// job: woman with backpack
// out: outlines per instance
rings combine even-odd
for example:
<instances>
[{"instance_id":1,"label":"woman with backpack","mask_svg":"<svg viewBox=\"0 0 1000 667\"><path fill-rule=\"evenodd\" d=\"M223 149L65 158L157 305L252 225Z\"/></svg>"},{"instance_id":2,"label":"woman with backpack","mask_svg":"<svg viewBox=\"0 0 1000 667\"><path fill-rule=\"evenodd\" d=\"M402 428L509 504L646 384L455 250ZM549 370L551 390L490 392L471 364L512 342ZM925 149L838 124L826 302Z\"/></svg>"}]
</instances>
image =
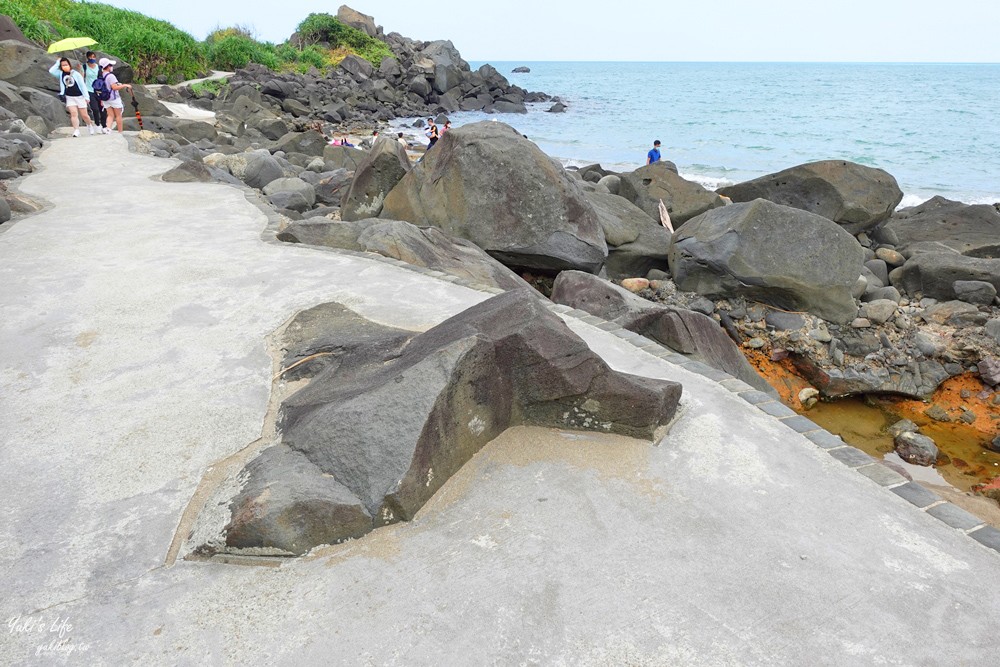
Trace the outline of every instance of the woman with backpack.
<instances>
[{"instance_id":1,"label":"woman with backpack","mask_svg":"<svg viewBox=\"0 0 1000 667\"><path fill-rule=\"evenodd\" d=\"M64 57L57 60L48 72L60 80L60 95L64 99L73 129L73 137L80 137L79 123L81 114L87 125L92 136L95 132L95 127L87 112L89 104L89 97L86 92L87 87L83 76L77 71L73 69L70 60Z\"/></svg>"},{"instance_id":2,"label":"woman with backpack","mask_svg":"<svg viewBox=\"0 0 1000 667\"><path fill-rule=\"evenodd\" d=\"M102 106L101 100L98 95L94 90L93 85L96 80L102 77L102 73L97 60L96 53L92 51L88 51L86 55L87 60L84 66L84 77L89 97L89 108L91 117L96 125L100 126L100 131L105 134L109 132L106 124L107 112Z\"/></svg>"},{"instance_id":3,"label":"woman with backpack","mask_svg":"<svg viewBox=\"0 0 1000 667\"><path fill-rule=\"evenodd\" d=\"M108 99L103 100L103 106L107 111L109 120L115 121L119 134L124 132L123 112L124 106L119 91L126 88L132 93L132 84L121 84L113 72L113 68L118 62L105 58L100 58L99 65L103 76L104 86L110 93Z\"/></svg>"}]
</instances>

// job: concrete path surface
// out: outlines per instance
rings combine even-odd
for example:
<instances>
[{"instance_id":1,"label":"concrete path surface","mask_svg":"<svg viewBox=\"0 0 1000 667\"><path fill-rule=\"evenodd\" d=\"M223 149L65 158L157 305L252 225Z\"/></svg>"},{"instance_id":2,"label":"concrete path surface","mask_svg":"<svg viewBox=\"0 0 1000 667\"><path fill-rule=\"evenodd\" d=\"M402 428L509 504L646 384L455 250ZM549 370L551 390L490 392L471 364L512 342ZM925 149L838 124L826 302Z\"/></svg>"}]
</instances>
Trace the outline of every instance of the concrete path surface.
<instances>
[{"instance_id":1,"label":"concrete path surface","mask_svg":"<svg viewBox=\"0 0 1000 667\"><path fill-rule=\"evenodd\" d=\"M1000 641L1000 556L838 461L793 429L709 379L638 349L626 340L569 317L570 326L613 366L628 372L683 382L683 413L659 445L578 433L515 428L486 447L411 521L273 568L188 561L164 564L181 515L209 466L261 436L273 369L266 337L301 308L335 300L376 321L421 331L489 296L378 261L262 241L267 218L235 188L214 184L167 184L154 179L175 163L129 153L121 136L55 140L40 156L44 169L20 182L22 192L53 204L42 213L0 227L0 620L0 664L557 665L943 665L996 663Z\"/></svg>"}]
</instances>

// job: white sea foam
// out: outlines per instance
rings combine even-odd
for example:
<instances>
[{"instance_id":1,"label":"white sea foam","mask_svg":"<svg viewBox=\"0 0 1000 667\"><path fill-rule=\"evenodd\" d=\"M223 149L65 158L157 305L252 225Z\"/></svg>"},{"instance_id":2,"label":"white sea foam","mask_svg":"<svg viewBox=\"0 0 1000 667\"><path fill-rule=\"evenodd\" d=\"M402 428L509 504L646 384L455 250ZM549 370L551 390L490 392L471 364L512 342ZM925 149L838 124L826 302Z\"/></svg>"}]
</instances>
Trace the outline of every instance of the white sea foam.
<instances>
[{"instance_id":1,"label":"white sea foam","mask_svg":"<svg viewBox=\"0 0 1000 667\"><path fill-rule=\"evenodd\" d=\"M733 180L722 177L716 177L698 174L680 173L681 178L697 183L710 190L715 190L721 187L732 185L735 183Z\"/></svg>"}]
</instances>

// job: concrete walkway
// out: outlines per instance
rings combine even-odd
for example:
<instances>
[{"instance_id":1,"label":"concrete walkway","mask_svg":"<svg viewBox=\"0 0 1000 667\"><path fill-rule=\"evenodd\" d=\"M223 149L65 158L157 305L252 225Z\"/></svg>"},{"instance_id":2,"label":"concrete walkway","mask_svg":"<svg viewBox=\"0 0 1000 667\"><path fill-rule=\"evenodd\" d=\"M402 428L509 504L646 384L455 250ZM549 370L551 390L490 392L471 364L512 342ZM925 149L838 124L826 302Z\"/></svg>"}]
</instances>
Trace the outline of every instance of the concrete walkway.
<instances>
[{"instance_id":1,"label":"concrete walkway","mask_svg":"<svg viewBox=\"0 0 1000 667\"><path fill-rule=\"evenodd\" d=\"M1000 647L1000 556L849 468L798 433L715 382L640 350L621 338L570 317L572 327L613 366L628 372L679 380L684 387L683 414L659 446L584 434L514 429L487 447L410 522L380 529L368 537L272 568L185 561L163 565L181 515L208 467L260 437L273 369L265 338L298 310L336 300L374 320L415 330L425 329L489 295L372 260L261 241L266 219L236 188L212 184L166 184L153 179L175 163L129 153L121 136L55 140L40 156L44 169L21 182L20 190L54 205L43 213L0 227L0 557L0 664L384 664L745 665L992 664ZM95 173L107 184L97 198Z\"/></svg>"}]
</instances>

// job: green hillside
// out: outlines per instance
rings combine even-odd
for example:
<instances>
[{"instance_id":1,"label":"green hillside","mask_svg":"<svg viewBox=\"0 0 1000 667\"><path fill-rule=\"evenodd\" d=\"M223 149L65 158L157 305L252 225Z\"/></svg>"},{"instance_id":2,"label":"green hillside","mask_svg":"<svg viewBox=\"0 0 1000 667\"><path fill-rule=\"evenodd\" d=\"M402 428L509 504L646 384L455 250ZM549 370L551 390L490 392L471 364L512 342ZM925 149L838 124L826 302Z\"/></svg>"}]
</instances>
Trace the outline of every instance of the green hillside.
<instances>
[{"instance_id":1,"label":"green hillside","mask_svg":"<svg viewBox=\"0 0 1000 667\"><path fill-rule=\"evenodd\" d=\"M299 44L274 44L256 40L250 30L239 26L215 30L203 43L169 23L105 4L67 0L0 0L0 13L10 16L27 37L45 47L52 42L66 37L87 36L99 41L96 49L113 54L132 64L139 82L148 82L163 74L173 81L192 78L209 69L231 70L257 63L278 71L305 71L312 67L323 69L336 65L349 54L357 54L377 66L383 58L393 56L384 43L340 22L330 14L311 14L298 26Z\"/></svg>"}]
</instances>

